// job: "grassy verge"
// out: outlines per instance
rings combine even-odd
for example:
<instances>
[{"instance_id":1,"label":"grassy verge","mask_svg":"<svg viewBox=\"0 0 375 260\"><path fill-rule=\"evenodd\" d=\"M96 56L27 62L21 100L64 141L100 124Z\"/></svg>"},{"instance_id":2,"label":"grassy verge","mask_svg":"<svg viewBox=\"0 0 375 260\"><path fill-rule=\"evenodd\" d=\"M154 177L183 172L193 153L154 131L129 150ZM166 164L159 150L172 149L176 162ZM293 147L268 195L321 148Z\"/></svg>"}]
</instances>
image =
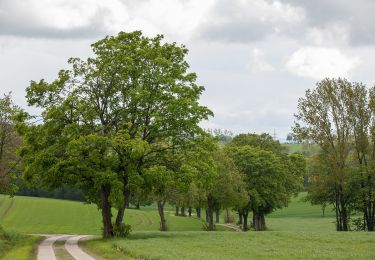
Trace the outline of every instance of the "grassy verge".
<instances>
[{"instance_id":1,"label":"grassy verge","mask_svg":"<svg viewBox=\"0 0 375 260\"><path fill-rule=\"evenodd\" d=\"M38 243L44 238L38 237L27 236L11 232L6 232L0 228L0 259L6 259L23 260L36 259L37 249Z\"/></svg>"},{"instance_id":2,"label":"grassy verge","mask_svg":"<svg viewBox=\"0 0 375 260\"><path fill-rule=\"evenodd\" d=\"M250 232L246 233L228 232L171 232L167 233L157 232L135 232L129 239L115 240L97 240L85 242L83 246L88 250L109 260L114 259L192 259L310 259L375 259L375 253L373 247L375 240L375 234L360 232L341 233L333 232L285 232L269 231L267 232Z\"/></svg>"}]
</instances>

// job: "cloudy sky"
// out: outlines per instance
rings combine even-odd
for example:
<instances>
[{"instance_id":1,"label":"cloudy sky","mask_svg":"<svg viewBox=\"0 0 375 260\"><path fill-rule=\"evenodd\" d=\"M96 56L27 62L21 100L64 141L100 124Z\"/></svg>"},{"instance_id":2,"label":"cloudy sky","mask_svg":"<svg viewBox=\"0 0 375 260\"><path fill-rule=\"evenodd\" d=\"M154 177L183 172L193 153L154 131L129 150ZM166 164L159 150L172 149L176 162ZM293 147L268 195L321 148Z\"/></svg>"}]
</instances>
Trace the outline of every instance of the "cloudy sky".
<instances>
[{"instance_id":1,"label":"cloudy sky","mask_svg":"<svg viewBox=\"0 0 375 260\"><path fill-rule=\"evenodd\" d=\"M109 35L113 35L120 31L142 30L146 35L164 34L167 40L185 44L190 50L188 58L192 70L199 75L199 84L206 86L201 102L214 110L215 117L204 123L204 127L228 129L236 133L245 132L276 132L278 138L284 139L293 123L298 98L304 95L305 89L314 87L315 82L325 77L344 77L370 85L374 85L375 51L375 0L277 0L78 0L0 0L0 93L12 91L16 103L26 108L25 89L31 80L54 80L59 69L67 67L66 60L70 57L86 57L90 55L90 43ZM30 112L38 113L34 109L27 108Z\"/></svg>"}]
</instances>

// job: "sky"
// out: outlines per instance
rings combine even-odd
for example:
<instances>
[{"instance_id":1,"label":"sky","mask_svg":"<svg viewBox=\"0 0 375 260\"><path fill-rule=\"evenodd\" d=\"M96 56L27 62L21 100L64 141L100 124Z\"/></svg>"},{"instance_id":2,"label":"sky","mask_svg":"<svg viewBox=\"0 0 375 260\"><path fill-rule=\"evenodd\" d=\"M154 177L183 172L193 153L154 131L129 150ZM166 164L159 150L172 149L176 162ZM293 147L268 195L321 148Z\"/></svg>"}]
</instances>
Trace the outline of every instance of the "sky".
<instances>
[{"instance_id":1,"label":"sky","mask_svg":"<svg viewBox=\"0 0 375 260\"><path fill-rule=\"evenodd\" d=\"M208 106L216 116L201 124L205 128L217 128L229 130L235 133L270 133L283 141L291 130L297 110L298 98L303 97L306 90L315 86L316 82L326 77L342 77L372 86L375 82L373 74L375 66L375 1L371 0L234 0L49 0L0 0L0 94L11 91L15 102L32 113L37 114L38 110L26 107L25 90L31 80L44 79L48 81L55 79L59 70L67 68L67 58L72 57L86 58L91 55L90 44L108 35L115 35L120 31L142 30L146 36L165 35L166 40L186 45L189 50L188 61L192 70L198 74L198 85L203 85L206 89L201 98L201 104Z\"/></svg>"}]
</instances>

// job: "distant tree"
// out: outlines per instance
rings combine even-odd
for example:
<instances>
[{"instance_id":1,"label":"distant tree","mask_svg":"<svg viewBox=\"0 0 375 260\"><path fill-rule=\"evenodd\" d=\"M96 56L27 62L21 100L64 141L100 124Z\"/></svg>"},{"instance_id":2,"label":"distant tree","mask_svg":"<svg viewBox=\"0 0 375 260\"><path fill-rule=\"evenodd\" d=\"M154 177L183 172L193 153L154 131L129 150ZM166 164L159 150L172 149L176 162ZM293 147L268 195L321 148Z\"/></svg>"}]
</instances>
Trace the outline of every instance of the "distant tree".
<instances>
[{"instance_id":1,"label":"distant tree","mask_svg":"<svg viewBox=\"0 0 375 260\"><path fill-rule=\"evenodd\" d=\"M329 168L328 175L323 174L325 180L334 191L334 197L333 199L336 212L336 222L338 231L345 231L349 230L349 223L351 199L350 182L350 173L348 170L348 161L350 153L351 143L351 123L349 115L349 103L350 98L349 93L351 86L348 81L341 79L325 79L317 83L317 87L313 90L307 90L304 98L300 98L298 104L298 112L296 116L297 121L293 131L296 136L301 140L312 140L319 145L323 152L325 165Z\"/></svg>"},{"instance_id":2,"label":"distant tree","mask_svg":"<svg viewBox=\"0 0 375 260\"><path fill-rule=\"evenodd\" d=\"M15 123L14 118L16 114L20 111L20 108L13 103L12 98L10 93L4 95L0 100L0 192L11 193L11 194L15 192L16 188L12 181L16 175L15 172L16 167L19 161L19 157L18 157L16 152L21 143L21 139L17 133L15 127Z\"/></svg>"},{"instance_id":3,"label":"distant tree","mask_svg":"<svg viewBox=\"0 0 375 260\"><path fill-rule=\"evenodd\" d=\"M287 206L291 196L299 191L302 185L303 180L301 175L304 171L304 157L300 155L293 155L289 157L282 152L282 148L280 144L269 136L264 134L262 135L249 134L247 135L240 135L236 137L226 147L227 152L234 162L240 172L245 178L246 187L249 197L247 205L241 208L241 213L243 220L244 230L248 230L247 219L249 211L253 211L253 224L256 231L266 230L265 215L272 212L273 210Z\"/></svg>"},{"instance_id":4,"label":"distant tree","mask_svg":"<svg viewBox=\"0 0 375 260\"><path fill-rule=\"evenodd\" d=\"M288 143L291 143L293 141L293 137L292 134L288 133L287 136L286 141L287 139Z\"/></svg>"}]
</instances>

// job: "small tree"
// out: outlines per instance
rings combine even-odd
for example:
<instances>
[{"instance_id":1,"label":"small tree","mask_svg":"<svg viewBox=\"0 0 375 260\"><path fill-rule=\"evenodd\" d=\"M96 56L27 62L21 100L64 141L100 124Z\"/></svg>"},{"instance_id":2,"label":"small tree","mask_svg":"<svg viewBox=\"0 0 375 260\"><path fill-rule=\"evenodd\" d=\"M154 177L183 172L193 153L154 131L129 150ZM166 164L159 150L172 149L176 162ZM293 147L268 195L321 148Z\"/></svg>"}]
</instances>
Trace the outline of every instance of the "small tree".
<instances>
[{"instance_id":1,"label":"small tree","mask_svg":"<svg viewBox=\"0 0 375 260\"><path fill-rule=\"evenodd\" d=\"M286 155L282 153L282 148L280 144L269 136L265 134L261 135L250 134L248 135L240 135L236 137L227 145L226 150L245 179L246 187L249 196L247 205L241 208L241 213L243 220L244 230L248 230L247 219L249 210L253 211L253 224L256 231L266 230L265 215L272 212L273 210L287 206L291 195L296 194L302 185L301 167L299 165L304 165L299 160L304 157L294 156L289 159ZM292 164L293 166L291 172L289 169ZM296 162L298 162L298 166L294 166Z\"/></svg>"},{"instance_id":2,"label":"small tree","mask_svg":"<svg viewBox=\"0 0 375 260\"><path fill-rule=\"evenodd\" d=\"M13 193L17 188L12 184L11 180L16 176L14 171L19 161L19 159L16 153L17 148L21 145L21 140L15 129L14 117L21 109L13 103L10 93L0 98L0 192Z\"/></svg>"}]
</instances>

